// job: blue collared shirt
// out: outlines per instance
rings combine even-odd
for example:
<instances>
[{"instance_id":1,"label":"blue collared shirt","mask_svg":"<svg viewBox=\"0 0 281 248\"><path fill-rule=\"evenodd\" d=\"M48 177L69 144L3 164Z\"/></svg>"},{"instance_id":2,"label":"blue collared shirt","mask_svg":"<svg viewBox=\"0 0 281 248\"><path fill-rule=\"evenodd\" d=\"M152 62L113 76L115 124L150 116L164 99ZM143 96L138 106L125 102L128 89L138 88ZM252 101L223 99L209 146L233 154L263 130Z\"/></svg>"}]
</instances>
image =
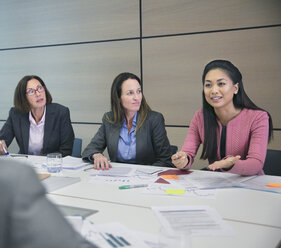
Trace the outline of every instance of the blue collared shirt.
<instances>
[{"instance_id":1,"label":"blue collared shirt","mask_svg":"<svg viewBox=\"0 0 281 248\"><path fill-rule=\"evenodd\" d=\"M128 129L126 125L126 120L124 120L124 122L120 131L118 146L117 158L118 162L135 163L136 161L136 132L135 134L137 115L137 111L132 121L133 126L128 134Z\"/></svg>"}]
</instances>

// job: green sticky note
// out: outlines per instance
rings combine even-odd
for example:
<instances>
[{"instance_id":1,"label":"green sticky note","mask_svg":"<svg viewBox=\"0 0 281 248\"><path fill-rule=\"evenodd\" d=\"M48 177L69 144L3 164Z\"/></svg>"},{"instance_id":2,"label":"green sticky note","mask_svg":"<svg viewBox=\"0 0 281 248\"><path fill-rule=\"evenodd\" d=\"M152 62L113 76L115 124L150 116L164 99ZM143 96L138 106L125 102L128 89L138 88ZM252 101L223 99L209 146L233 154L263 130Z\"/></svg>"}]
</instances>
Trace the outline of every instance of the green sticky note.
<instances>
[{"instance_id":1,"label":"green sticky note","mask_svg":"<svg viewBox=\"0 0 281 248\"><path fill-rule=\"evenodd\" d=\"M185 189L166 189L166 192L164 193L168 194L179 195L184 195L185 191Z\"/></svg>"}]
</instances>

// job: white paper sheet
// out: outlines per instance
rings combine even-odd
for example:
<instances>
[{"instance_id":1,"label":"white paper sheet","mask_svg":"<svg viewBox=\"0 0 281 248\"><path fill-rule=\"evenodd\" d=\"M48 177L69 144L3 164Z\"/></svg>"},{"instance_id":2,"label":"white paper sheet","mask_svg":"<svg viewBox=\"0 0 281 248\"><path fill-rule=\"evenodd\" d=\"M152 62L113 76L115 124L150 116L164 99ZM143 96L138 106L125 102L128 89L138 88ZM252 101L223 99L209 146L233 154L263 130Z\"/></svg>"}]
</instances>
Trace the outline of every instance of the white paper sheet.
<instances>
[{"instance_id":1,"label":"white paper sheet","mask_svg":"<svg viewBox=\"0 0 281 248\"><path fill-rule=\"evenodd\" d=\"M246 178L239 175L228 173L215 172L207 171L198 171L194 170L191 174L180 176L181 180L181 184L187 187L193 188L204 189L210 189L225 188L232 187L238 185L239 185L242 180L246 180L244 179Z\"/></svg>"},{"instance_id":2,"label":"white paper sheet","mask_svg":"<svg viewBox=\"0 0 281 248\"><path fill-rule=\"evenodd\" d=\"M51 192L67 186L81 181L81 178L79 177L71 177L57 176L53 176L53 175L49 177L42 181L42 183L45 187L47 192Z\"/></svg>"},{"instance_id":3,"label":"white paper sheet","mask_svg":"<svg viewBox=\"0 0 281 248\"><path fill-rule=\"evenodd\" d=\"M153 184L154 181L158 179L157 178L156 176L135 176L127 177L109 176L103 176L95 175L90 178L89 183L105 183L121 185L126 184Z\"/></svg>"},{"instance_id":4,"label":"white paper sheet","mask_svg":"<svg viewBox=\"0 0 281 248\"><path fill-rule=\"evenodd\" d=\"M239 187L251 189L255 190L259 190L269 192L280 193L281 195L281 188L275 187L271 187L265 186L271 183L274 183L281 184L281 177L277 176L262 175L260 176L256 176L246 179L239 184Z\"/></svg>"},{"instance_id":5,"label":"white paper sheet","mask_svg":"<svg viewBox=\"0 0 281 248\"><path fill-rule=\"evenodd\" d=\"M170 234L190 232L192 236L227 236L235 234L232 229L219 215L216 210L207 206L174 206L158 207L156 206L151 208L155 214L166 231Z\"/></svg>"},{"instance_id":6,"label":"white paper sheet","mask_svg":"<svg viewBox=\"0 0 281 248\"><path fill-rule=\"evenodd\" d=\"M158 195L165 196L172 196L170 195L181 197L201 197L211 199L215 199L216 197L216 190L202 190L194 188L186 188L183 186L176 185L170 184L161 184L155 183L150 185L149 186L149 187L144 188L142 192L144 194ZM172 189L177 189L184 190L184 194L181 195L177 194L167 194L167 190L174 190Z\"/></svg>"},{"instance_id":7,"label":"white paper sheet","mask_svg":"<svg viewBox=\"0 0 281 248\"><path fill-rule=\"evenodd\" d=\"M108 170L93 170L91 175L105 176L109 176L114 177L114 176L119 177L128 177L134 175L136 169L135 168L127 167L119 167L121 166L115 167L114 166Z\"/></svg>"},{"instance_id":8,"label":"white paper sheet","mask_svg":"<svg viewBox=\"0 0 281 248\"><path fill-rule=\"evenodd\" d=\"M78 158L70 156L67 156L63 158L63 166L62 164L63 169L67 169L74 170L82 168L86 166L87 165L88 165L90 164L85 162L80 158Z\"/></svg>"}]
</instances>

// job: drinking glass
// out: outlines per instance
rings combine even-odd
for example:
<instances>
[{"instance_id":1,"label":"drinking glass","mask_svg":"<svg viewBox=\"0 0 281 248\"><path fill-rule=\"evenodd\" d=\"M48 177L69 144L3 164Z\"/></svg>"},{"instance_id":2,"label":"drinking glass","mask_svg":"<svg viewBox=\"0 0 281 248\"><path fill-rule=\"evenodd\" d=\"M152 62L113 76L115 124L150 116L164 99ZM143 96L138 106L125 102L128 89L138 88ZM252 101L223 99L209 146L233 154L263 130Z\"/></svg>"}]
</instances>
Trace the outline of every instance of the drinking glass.
<instances>
[{"instance_id":1,"label":"drinking glass","mask_svg":"<svg viewBox=\"0 0 281 248\"><path fill-rule=\"evenodd\" d=\"M62 154L60 153L51 153L47 154L47 168L48 172L53 173L57 173L61 171L62 169Z\"/></svg>"}]
</instances>

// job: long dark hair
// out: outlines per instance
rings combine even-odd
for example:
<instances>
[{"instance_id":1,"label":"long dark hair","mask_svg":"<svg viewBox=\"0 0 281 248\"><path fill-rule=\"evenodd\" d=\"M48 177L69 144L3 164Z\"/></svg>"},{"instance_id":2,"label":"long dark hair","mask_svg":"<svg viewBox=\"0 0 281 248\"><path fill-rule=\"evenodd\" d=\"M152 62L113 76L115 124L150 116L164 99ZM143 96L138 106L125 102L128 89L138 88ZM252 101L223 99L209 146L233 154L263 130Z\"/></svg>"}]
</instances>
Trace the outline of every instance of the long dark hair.
<instances>
[{"instance_id":1,"label":"long dark hair","mask_svg":"<svg viewBox=\"0 0 281 248\"><path fill-rule=\"evenodd\" d=\"M28 81L32 80L30 79L35 79L39 81L40 83L44 88L46 96L46 104L51 103L52 101L52 97L46 86L44 82L39 76L33 75L26 75L20 80L16 87L14 94L14 105L16 109L23 113L26 113L30 111L30 105L27 99L26 94L26 89Z\"/></svg>"},{"instance_id":2,"label":"long dark hair","mask_svg":"<svg viewBox=\"0 0 281 248\"><path fill-rule=\"evenodd\" d=\"M272 119L269 113L255 105L248 96L245 91L243 85L242 79L242 75L238 69L231 62L224 60L215 60L208 63L205 67L202 77L203 86L204 85L206 74L210 71L216 69L220 69L224 71L231 79L234 84L239 83L238 93L233 95L233 104L236 109L242 109L244 108L256 110L262 110L268 113L269 121L269 131L268 142L270 141L273 135L272 129L273 129ZM203 104L204 126L204 141L203 150L200 158L202 159L217 160L217 133L218 127L217 118L213 107L206 101L204 91L203 89L202 96Z\"/></svg>"},{"instance_id":3,"label":"long dark hair","mask_svg":"<svg viewBox=\"0 0 281 248\"><path fill-rule=\"evenodd\" d=\"M133 79L137 80L140 85L142 90L142 84L139 78L134 74L128 72L124 72L120 74L114 79L114 80L112 84L111 91L111 110L113 114L113 120L108 117L110 116L107 116L107 120L112 123L115 124L120 123L124 121L125 115L124 109L122 105L121 100L122 86L123 82L129 79ZM151 109L147 103L144 96L142 91L142 99L140 108L138 112L138 118L136 127L136 131L142 126L146 118L148 113Z\"/></svg>"}]
</instances>

